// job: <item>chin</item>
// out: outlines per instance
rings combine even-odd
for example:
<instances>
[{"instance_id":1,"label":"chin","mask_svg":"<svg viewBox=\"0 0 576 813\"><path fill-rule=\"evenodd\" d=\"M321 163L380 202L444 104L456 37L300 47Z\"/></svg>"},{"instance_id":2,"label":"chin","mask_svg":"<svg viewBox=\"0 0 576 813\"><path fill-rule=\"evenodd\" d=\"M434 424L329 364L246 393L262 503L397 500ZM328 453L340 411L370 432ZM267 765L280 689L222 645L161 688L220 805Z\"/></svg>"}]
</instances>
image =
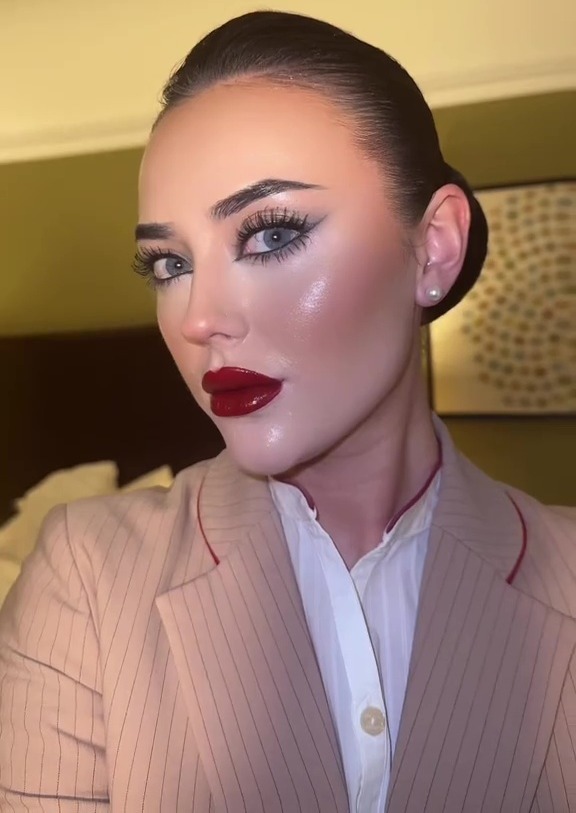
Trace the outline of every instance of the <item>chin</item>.
<instances>
[{"instance_id":1,"label":"chin","mask_svg":"<svg viewBox=\"0 0 576 813\"><path fill-rule=\"evenodd\" d=\"M224 438L227 450L230 457L241 470L251 475L259 477L275 477L293 469L312 457L304 452L302 438L297 445L288 436L278 437L274 430L269 431L267 436L257 431L252 432L236 431L235 427L229 427L221 424L219 428Z\"/></svg>"},{"instance_id":2,"label":"chin","mask_svg":"<svg viewBox=\"0 0 576 813\"><path fill-rule=\"evenodd\" d=\"M283 454L277 450L273 451L265 448L254 448L246 449L240 448L235 444L228 444L227 442L226 446L229 456L242 471L253 476L266 478L279 476L296 465L293 461L293 455L287 454Z\"/></svg>"}]
</instances>

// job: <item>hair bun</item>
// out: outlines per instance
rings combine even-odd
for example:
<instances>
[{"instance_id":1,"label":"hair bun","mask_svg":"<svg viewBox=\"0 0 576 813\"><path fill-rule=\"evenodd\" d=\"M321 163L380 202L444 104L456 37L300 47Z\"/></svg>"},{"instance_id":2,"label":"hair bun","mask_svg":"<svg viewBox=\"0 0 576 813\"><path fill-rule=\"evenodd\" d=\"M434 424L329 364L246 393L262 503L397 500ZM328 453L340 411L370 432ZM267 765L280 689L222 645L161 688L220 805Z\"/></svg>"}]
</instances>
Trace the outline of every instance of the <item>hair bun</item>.
<instances>
[{"instance_id":1,"label":"hair bun","mask_svg":"<svg viewBox=\"0 0 576 813\"><path fill-rule=\"evenodd\" d=\"M464 176L449 164L444 161L444 172L446 183L454 183L460 186L460 185L468 187L468 184Z\"/></svg>"}]
</instances>

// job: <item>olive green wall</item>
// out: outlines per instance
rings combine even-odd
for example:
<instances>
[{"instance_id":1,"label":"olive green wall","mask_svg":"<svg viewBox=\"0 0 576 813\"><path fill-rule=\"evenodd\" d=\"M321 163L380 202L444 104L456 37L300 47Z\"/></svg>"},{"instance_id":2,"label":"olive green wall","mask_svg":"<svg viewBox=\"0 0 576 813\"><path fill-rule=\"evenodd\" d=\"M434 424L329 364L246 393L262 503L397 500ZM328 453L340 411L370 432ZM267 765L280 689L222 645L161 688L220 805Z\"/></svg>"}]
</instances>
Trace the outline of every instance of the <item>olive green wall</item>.
<instances>
[{"instance_id":1,"label":"olive green wall","mask_svg":"<svg viewBox=\"0 0 576 813\"><path fill-rule=\"evenodd\" d=\"M0 335L22 335L151 323L155 317L152 294L130 270L136 214L136 191L140 150L124 151L0 166L0 227L2 234L2 273L0 277Z\"/></svg>"},{"instance_id":2,"label":"olive green wall","mask_svg":"<svg viewBox=\"0 0 576 813\"><path fill-rule=\"evenodd\" d=\"M576 417L564 418L453 418L445 420L458 447L485 471L495 478L524 490L547 504L576 505L576 478L575 473L576 447Z\"/></svg>"},{"instance_id":3,"label":"olive green wall","mask_svg":"<svg viewBox=\"0 0 576 813\"><path fill-rule=\"evenodd\" d=\"M434 113L446 159L468 178L472 185L477 187L576 176L576 90L441 109Z\"/></svg>"},{"instance_id":4,"label":"olive green wall","mask_svg":"<svg viewBox=\"0 0 576 813\"><path fill-rule=\"evenodd\" d=\"M0 166L0 229L2 240L0 287L0 336L153 323L154 315L153 294L131 271L132 232L136 216L136 186L140 150L125 151ZM576 175L576 91L563 92L442 109L434 112L446 158L477 187ZM573 473L576 456L576 416L572 419L452 419L448 422L460 447L494 476L507 480L549 501L576 504L576 478Z\"/></svg>"}]
</instances>

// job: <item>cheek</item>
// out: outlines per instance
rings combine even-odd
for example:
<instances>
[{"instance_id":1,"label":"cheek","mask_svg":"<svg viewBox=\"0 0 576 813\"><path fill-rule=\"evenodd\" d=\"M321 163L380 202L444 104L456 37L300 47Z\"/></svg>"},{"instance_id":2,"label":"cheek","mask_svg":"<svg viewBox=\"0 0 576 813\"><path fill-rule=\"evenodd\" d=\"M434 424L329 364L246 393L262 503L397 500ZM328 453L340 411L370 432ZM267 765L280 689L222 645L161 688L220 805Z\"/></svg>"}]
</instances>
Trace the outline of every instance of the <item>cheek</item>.
<instances>
[{"instance_id":1,"label":"cheek","mask_svg":"<svg viewBox=\"0 0 576 813\"><path fill-rule=\"evenodd\" d=\"M269 291L256 308L261 336L273 339L277 349L286 353L287 360L305 359L312 363L320 354L332 353L336 364L340 352L354 349L369 353L371 344L376 344L381 354L382 341L388 334L392 335L401 320L408 320L411 303L410 286L405 253L398 247L382 249L381 245L352 251L337 245L332 252L313 252L303 259L291 278L275 291Z\"/></svg>"}]
</instances>

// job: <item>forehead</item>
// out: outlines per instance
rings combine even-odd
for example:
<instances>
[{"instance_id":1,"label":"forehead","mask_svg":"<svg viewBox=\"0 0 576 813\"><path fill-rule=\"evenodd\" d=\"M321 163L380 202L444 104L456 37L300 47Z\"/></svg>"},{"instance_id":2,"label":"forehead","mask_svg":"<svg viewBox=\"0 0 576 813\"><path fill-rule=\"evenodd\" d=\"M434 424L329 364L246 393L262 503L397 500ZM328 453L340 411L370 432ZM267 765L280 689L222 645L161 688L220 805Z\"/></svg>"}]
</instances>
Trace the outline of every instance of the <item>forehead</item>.
<instances>
[{"instance_id":1,"label":"forehead","mask_svg":"<svg viewBox=\"0 0 576 813\"><path fill-rule=\"evenodd\" d=\"M206 90L169 111L159 122L151 137L142 163L140 183L141 202L168 195L181 195L187 190L207 205L261 178L278 177L329 187L334 193L343 193L355 187L363 187L365 195L376 185L381 189L382 178L374 162L366 157L355 141L353 129L344 112L327 98L311 90L255 82L251 84L221 84Z\"/></svg>"}]
</instances>

